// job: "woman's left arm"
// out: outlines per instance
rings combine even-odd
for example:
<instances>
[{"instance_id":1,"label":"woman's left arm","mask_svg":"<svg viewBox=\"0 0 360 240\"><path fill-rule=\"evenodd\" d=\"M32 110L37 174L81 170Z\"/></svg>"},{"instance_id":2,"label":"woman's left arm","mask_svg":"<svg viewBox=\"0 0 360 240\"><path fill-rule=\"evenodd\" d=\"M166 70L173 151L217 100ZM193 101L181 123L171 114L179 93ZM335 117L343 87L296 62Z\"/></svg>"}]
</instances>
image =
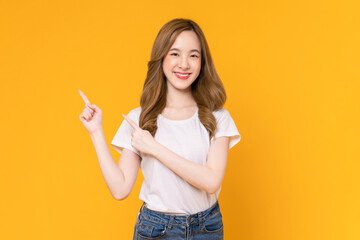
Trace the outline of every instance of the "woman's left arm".
<instances>
[{"instance_id":1,"label":"woman's left arm","mask_svg":"<svg viewBox=\"0 0 360 240\"><path fill-rule=\"evenodd\" d=\"M227 161L229 142L229 137L220 137L213 140L211 143L207 159L206 165L202 165L183 158L159 143L153 148L151 155L190 184L197 188L205 191L211 194L215 193L220 187L224 177Z\"/></svg>"},{"instance_id":2,"label":"woman's left arm","mask_svg":"<svg viewBox=\"0 0 360 240\"><path fill-rule=\"evenodd\" d=\"M205 191L211 194L215 193L221 186L224 176L227 162L227 158L229 146L229 137L222 137L216 138L212 141L211 141L206 165L203 165L193 162L182 157L162 145L153 138L149 131L141 129L138 125L127 116L123 115L125 119L133 128L131 144L133 148L145 154L149 154L160 161L163 164L190 184L197 188Z\"/></svg>"}]
</instances>

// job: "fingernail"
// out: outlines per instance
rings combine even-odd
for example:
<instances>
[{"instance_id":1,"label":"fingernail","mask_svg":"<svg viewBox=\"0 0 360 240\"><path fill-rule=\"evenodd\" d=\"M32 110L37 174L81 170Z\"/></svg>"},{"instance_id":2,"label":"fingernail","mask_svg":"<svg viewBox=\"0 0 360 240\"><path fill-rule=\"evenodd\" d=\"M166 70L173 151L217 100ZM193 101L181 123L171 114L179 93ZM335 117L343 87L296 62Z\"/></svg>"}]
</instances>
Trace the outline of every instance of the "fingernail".
<instances>
[{"instance_id":1,"label":"fingernail","mask_svg":"<svg viewBox=\"0 0 360 240\"><path fill-rule=\"evenodd\" d=\"M123 117L126 117L124 116L126 115L122 114Z\"/></svg>"}]
</instances>

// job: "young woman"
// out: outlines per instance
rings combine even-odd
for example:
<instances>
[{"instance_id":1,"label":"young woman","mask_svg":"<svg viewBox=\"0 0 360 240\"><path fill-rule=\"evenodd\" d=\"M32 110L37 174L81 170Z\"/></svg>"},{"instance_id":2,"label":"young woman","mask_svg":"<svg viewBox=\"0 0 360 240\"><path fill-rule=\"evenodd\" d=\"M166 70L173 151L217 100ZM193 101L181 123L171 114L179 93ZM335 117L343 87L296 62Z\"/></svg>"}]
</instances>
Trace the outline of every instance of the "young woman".
<instances>
[{"instance_id":1,"label":"young woman","mask_svg":"<svg viewBox=\"0 0 360 240\"><path fill-rule=\"evenodd\" d=\"M198 24L188 19L174 19L164 25L156 37L152 50L139 107L132 110L126 115L114 137L111 144L121 155L118 165L113 160L104 137L102 126L102 111L95 105L90 103L84 94L79 90L85 102L85 107L79 118L89 133L94 145L102 173L108 187L115 199L120 200L125 199L130 193L135 183L140 165L144 178L139 197L143 203L138 213L134 231L134 239L223 239L223 223L218 201L219 194L226 169L228 150L240 141L240 135L230 113L223 108L226 98L224 87L215 69L206 39Z\"/></svg>"}]
</instances>

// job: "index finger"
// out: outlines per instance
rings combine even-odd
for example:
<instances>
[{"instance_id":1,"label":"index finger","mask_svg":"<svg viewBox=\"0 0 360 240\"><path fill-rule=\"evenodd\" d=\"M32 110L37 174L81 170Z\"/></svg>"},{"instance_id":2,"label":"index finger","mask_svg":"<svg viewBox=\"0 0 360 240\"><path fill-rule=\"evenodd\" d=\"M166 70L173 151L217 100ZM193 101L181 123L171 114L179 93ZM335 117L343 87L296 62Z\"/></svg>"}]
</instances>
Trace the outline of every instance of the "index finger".
<instances>
[{"instance_id":1,"label":"index finger","mask_svg":"<svg viewBox=\"0 0 360 240\"><path fill-rule=\"evenodd\" d=\"M86 105L89 104L90 104L90 102L83 92L79 89L80 90L78 90L80 94Z\"/></svg>"},{"instance_id":2,"label":"index finger","mask_svg":"<svg viewBox=\"0 0 360 240\"><path fill-rule=\"evenodd\" d=\"M122 114L126 121L131 125L133 129L142 129L138 126L137 125L132 119L131 119L126 115Z\"/></svg>"}]
</instances>

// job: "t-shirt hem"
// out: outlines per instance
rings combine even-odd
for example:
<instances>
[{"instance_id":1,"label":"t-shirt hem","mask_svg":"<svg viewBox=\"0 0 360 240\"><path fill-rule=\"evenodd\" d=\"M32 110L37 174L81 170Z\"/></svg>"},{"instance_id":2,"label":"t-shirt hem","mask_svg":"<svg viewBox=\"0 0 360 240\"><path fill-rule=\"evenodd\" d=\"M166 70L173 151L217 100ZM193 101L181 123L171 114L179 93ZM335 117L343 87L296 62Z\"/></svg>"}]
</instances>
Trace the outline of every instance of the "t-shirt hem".
<instances>
[{"instance_id":1,"label":"t-shirt hem","mask_svg":"<svg viewBox=\"0 0 360 240\"><path fill-rule=\"evenodd\" d=\"M230 137L229 149L230 149L235 145L241 140L241 135L239 133L229 132L221 132L223 133L218 133L216 137L215 135L211 140L212 141L217 138L227 136L225 137Z\"/></svg>"},{"instance_id":2,"label":"t-shirt hem","mask_svg":"<svg viewBox=\"0 0 360 240\"><path fill-rule=\"evenodd\" d=\"M130 150L135 153L141 157L139 152L133 149L131 146L127 145L117 145L113 143L111 143L111 146L117 151L121 154L122 154L124 148L128 149L129 150Z\"/></svg>"}]
</instances>

